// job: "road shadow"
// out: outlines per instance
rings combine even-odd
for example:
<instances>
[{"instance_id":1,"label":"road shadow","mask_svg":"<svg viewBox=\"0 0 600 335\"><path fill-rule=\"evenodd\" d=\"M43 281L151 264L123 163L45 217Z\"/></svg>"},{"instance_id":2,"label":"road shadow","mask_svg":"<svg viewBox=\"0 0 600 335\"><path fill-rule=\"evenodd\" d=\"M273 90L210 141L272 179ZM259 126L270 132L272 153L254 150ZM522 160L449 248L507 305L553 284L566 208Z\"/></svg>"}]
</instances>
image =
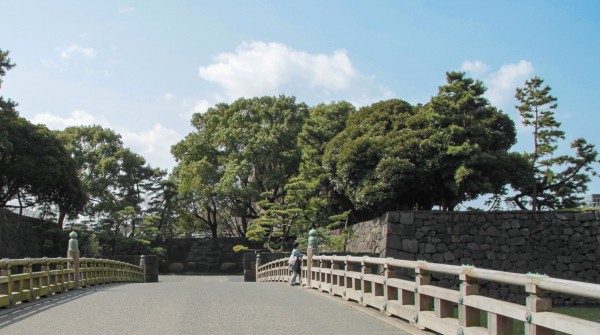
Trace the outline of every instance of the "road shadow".
<instances>
[{"instance_id":1,"label":"road shadow","mask_svg":"<svg viewBox=\"0 0 600 335\"><path fill-rule=\"evenodd\" d=\"M116 283L112 284L106 284L82 288L61 293L57 293L48 297L41 297L31 302L23 302L13 306L8 306L0 308L0 329L4 328L50 309L94 293L126 285L126 283Z\"/></svg>"}]
</instances>

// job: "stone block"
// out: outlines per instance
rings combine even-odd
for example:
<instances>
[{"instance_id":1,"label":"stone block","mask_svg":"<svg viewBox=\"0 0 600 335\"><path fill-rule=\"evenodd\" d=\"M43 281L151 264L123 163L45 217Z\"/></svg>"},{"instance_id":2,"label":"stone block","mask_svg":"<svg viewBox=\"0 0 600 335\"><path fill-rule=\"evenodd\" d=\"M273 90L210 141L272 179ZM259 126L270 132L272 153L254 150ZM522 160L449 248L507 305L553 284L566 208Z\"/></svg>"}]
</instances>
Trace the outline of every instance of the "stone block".
<instances>
[{"instance_id":1,"label":"stone block","mask_svg":"<svg viewBox=\"0 0 600 335\"><path fill-rule=\"evenodd\" d=\"M415 214L410 212L401 212L400 215L400 223L403 224L413 224L415 219Z\"/></svg>"},{"instance_id":2,"label":"stone block","mask_svg":"<svg viewBox=\"0 0 600 335\"><path fill-rule=\"evenodd\" d=\"M444 262L451 262L455 260L455 258L452 252L448 251L443 254Z\"/></svg>"},{"instance_id":3,"label":"stone block","mask_svg":"<svg viewBox=\"0 0 600 335\"><path fill-rule=\"evenodd\" d=\"M396 223L400 221L400 212L398 211L391 211L387 212L381 216L381 221L383 222L392 223Z\"/></svg>"},{"instance_id":4,"label":"stone block","mask_svg":"<svg viewBox=\"0 0 600 335\"><path fill-rule=\"evenodd\" d=\"M515 237L520 236L522 235L520 230L516 229L510 229L507 231L508 237Z\"/></svg>"},{"instance_id":5,"label":"stone block","mask_svg":"<svg viewBox=\"0 0 600 335\"><path fill-rule=\"evenodd\" d=\"M432 258L433 262L438 263L444 263L444 255L440 253L436 253L432 255Z\"/></svg>"},{"instance_id":6,"label":"stone block","mask_svg":"<svg viewBox=\"0 0 600 335\"><path fill-rule=\"evenodd\" d=\"M425 253L435 253L437 250L436 246L434 244L428 243L425 246Z\"/></svg>"},{"instance_id":7,"label":"stone block","mask_svg":"<svg viewBox=\"0 0 600 335\"><path fill-rule=\"evenodd\" d=\"M519 256L520 259L525 261L529 261L533 259L532 255L529 253L520 253Z\"/></svg>"},{"instance_id":8,"label":"stone block","mask_svg":"<svg viewBox=\"0 0 600 335\"><path fill-rule=\"evenodd\" d=\"M402 251L414 253L418 252L418 240L414 239L405 239L403 240L402 241Z\"/></svg>"},{"instance_id":9,"label":"stone block","mask_svg":"<svg viewBox=\"0 0 600 335\"><path fill-rule=\"evenodd\" d=\"M577 213L575 216L575 220L580 221L587 221L596 220L596 213L593 211L585 211L587 212Z\"/></svg>"},{"instance_id":10,"label":"stone block","mask_svg":"<svg viewBox=\"0 0 600 335\"><path fill-rule=\"evenodd\" d=\"M236 263L226 262L221 264L220 268L222 272L233 272L235 271L237 267Z\"/></svg>"},{"instance_id":11,"label":"stone block","mask_svg":"<svg viewBox=\"0 0 600 335\"><path fill-rule=\"evenodd\" d=\"M510 246L515 246L524 245L526 242L524 238L522 237L515 237L511 238L506 239L506 243Z\"/></svg>"},{"instance_id":12,"label":"stone block","mask_svg":"<svg viewBox=\"0 0 600 335\"><path fill-rule=\"evenodd\" d=\"M411 224L403 224L393 223L395 224L390 224L388 225L389 233L394 234L398 234L407 237L414 237L415 235L416 230L415 225Z\"/></svg>"},{"instance_id":13,"label":"stone block","mask_svg":"<svg viewBox=\"0 0 600 335\"><path fill-rule=\"evenodd\" d=\"M464 223L460 223L455 225L452 227L452 234L457 235L464 235L466 232L466 226Z\"/></svg>"},{"instance_id":14,"label":"stone block","mask_svg":"<svg viewBox=\"0 0 600 335\"><path fill-rule=\"evenodd\" d=\"M444 253L449 250L448 246L444 243L441 242L436 245L436 247L438 252L443 253Z\"/></svg>"},{"instance_id":15,"label":"stone block","mask_svg":"<svg viewBox=\"0 0 600 335\"><path fill-rule=\"evenodd\" d=\"M495 237L500 235L500 231L495 227L493 226L491 226L487 228L485 234L489 236Z\"/></svg>"},{"instance_id":16,"label":"stone block","mask_svg":"<svg viewBox=\"0 0 600 335\"><path fill-rule=\"evenodd\" d=\"M464 243L473 242L474 240L473 236L468 235L465 235L461 236L459 240L461 242L459 243Z\"/></svg>"}]
</instances>

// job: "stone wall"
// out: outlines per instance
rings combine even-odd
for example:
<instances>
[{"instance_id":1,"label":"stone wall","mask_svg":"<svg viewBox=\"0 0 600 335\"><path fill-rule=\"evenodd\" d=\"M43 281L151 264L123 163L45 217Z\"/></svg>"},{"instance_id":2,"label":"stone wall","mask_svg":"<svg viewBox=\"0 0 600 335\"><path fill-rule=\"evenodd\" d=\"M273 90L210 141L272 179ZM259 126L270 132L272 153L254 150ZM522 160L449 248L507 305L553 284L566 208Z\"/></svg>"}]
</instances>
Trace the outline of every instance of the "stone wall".
<instances>
[{"instance_id":1,"label":"stone wall","mask_svg":"<svg viewBox=\"0 0 600 335\"><path fill-rule=\"evenodd\" d=\"M0 208L0 258L11 258L11 259L28 257L32 258L41 257L64 257L66 254L68 239L67 233L59 229L56 223L51 222L19 215L12 212L6 209Z\"/></svg>"},{"instance_id":2,"label":"stone wall","mask_svg":"<svg viewBox=\"0 0 600 335\"><path fill-rule=\"evenodd\" d=\"M241 273L243 270L243 257L242 253L237 253L233 251L233 246L244 243L243 239L227 238L218 238L216 241L211 238L183 238L181 239L173 239L166 241L165 246L167 250L166 257L164 260L164 264L160 264L159 268L161 272L171 272L172 264L179 263L183 265L180 271L199 272L237 272Z\"/></svg>"},{"instance_id":3,"label":"stone wall","mask_svg":"<svg viewBox=\"0 0 600 335\"><path fill-rule=\"evenodd\" d=\"M385 222L380 219L368 221L351 226L351 239L348 241L346 249L349 252L367 253L381 255L381 258L385 256L386 247L387 241L386 226Z\"/></svg>"},{"instance_id":4,"label":"stone wall","mask_svg":"<svg viewBox=\"0 0 600 335\"><path fill-rule=\"evenodd\" d=\"M412 260L425 260L431 262L459 265L466 264L482 268L519 273L537 273L546 274L552 277L600 284L600 212L434 212L389 212L378 219L361 223L351 227L356 238L348 244L348 252L376 252L381 256ZM504 287L491 283L482 289L482 293L495 298L503 298L510 301L519 301L524 297L519 287ZM441 286L452 287L457 283L453 280L442 276L436 279ZM554 297L557 304L582 302L568 297Z\"/></svg>"}]
</instances>

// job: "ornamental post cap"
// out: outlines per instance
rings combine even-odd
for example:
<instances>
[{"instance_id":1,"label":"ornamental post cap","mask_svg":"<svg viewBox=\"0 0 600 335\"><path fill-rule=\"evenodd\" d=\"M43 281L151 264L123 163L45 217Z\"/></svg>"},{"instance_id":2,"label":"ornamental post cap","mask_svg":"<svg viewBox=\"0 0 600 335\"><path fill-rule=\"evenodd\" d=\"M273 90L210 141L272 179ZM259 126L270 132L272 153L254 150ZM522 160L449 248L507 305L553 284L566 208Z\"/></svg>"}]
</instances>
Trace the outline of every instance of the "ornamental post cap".
<instances>
[{"instance_id":1,"label":"ornamental post cap","mask_svg":"<svg viewBox=\"0 0 600 335\"><path fill-rule=\"evenodd\" d=\"M316 230L315 229L311 229L309 232L309 235L312 236L316 236L318 234Z\"/></svg>"},{"instance_id":2,"label":"ornamental post cap","mask_svg":"<svg viewBox=\"0 0 600 335\"><path fill-rule=\"evenodd\" d=\"M76 238L77 237L77 233L74 231L73 231L68 235L72 238L69 241L69 245L68 250L71 251L77 251L78 249L78 242Z\"/></svg>"}]
</instances>

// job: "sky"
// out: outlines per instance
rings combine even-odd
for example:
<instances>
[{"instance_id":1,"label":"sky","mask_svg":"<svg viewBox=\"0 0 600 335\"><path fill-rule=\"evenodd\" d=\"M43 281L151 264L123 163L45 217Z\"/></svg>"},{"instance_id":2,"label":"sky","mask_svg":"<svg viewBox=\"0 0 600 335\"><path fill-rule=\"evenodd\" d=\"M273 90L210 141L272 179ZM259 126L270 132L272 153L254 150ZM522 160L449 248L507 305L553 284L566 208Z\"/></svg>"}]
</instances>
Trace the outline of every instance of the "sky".
<instances>
[{"instance_id":1,"label":"sky","mask_svg":"<svg viewBox=\"0 0 600 335\"><path fill-rule=\"evenodd\" d=\"M99 124L120 133L125 145L144 157L152 166L170 170L176 163L169 149L193 130L190 124L192 113L201 113L218 103L267 95L291 95L310 105L345 100L359 107L392 98L402 99L412 104L427 103L445 81L445 72L464 71L471 77L483 81L487 89L486 98L516 121L518 142L512 150L529 152L533 149L531 130L522 126L514 97L515 89L534 76L542 77L559 101L556 116L568 138L559 147L568 154L571 139L581 136L596 146L600 145L600 29L600 1L463 1L350 0L306 1L255 0L235 1L65 1L1 0L0 49L10 51L10 57L17 66L4 77L0 95L18 102L19 114L34 123L58 130L70 126ZM590 185L590 193L600 193L600 181L596 178Z\"/></svg>"}]
</instances>

